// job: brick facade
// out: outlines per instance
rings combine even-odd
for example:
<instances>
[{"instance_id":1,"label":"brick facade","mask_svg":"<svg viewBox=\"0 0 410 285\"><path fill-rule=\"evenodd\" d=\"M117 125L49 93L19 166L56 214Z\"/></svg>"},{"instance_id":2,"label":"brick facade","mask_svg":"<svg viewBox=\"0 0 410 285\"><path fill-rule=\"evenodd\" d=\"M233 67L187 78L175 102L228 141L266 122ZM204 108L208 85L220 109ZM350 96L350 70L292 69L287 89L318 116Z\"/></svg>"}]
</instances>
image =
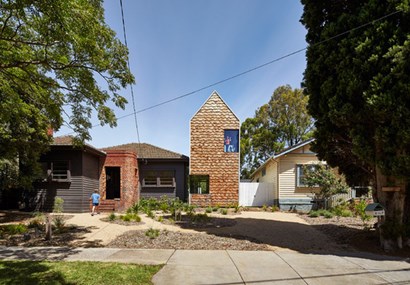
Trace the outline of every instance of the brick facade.
<instances>
[{"instance_id":1,"label":"brick facade","mask_svg":"<svg viewBox=\"0 0 410 285\"><path fill-rule=\"evenodd\" d=\"M107 154L106 158L101 161L102 169L100 179L100 192L102 199L102 205L106 199L106 167L120 167L120 199L115 199L115 209L119 211L125 210L131 206L139 200L138 181L139 181L137 160L137 156L135 152L124 150L104 150Z\"/></svg>"},{"instance_id":2,"label":"brick facade","mask_svg":"<svg viewBox=\"0 0 410 285\"><path fill-rule=\"evenodd\" d=\"M214 92L191 120L190 125L190 175L209 175L209 194L191 194L191 203L195 205L205 206L210 205L217 205L224 206L231 205L238 202L239 184L239 167L240 159L239 152L224 152L224 130L239 130L240 126L239 120L218 94Z\"/></svg>"}]
</instances>

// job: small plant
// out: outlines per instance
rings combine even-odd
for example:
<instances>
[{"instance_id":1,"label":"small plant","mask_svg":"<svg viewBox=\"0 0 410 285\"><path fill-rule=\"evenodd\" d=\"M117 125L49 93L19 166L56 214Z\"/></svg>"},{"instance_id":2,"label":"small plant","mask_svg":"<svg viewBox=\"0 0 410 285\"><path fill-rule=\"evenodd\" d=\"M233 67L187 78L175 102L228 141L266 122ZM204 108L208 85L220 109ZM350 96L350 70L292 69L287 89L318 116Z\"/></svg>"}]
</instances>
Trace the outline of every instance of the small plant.
<instances>
[{"instance_id":1,"label":"small plant","mask_svg":"<svg viewBox=\"0 0 410 285\"><path fill-rule=\"evenodd\" d=\"M361 219L364 225L365 225L367 221L371 220L372 217L366 214L365 209L367 205L366 201L363 199L361 199L359 203L356 204L354 208L356 213Z\"/></svg>"},{"instance_id":2,"label":"small plant","mask_svg":"<svg viewBox=\"0 0 410 285\"><path fill-rule=\"evenodd\" d=\"M344 209L343 211L342 209L341 216L344 217L352 217L353 215L352 211L348 209Z\"/></svg>"},{"instance_id":3,"label":"small plant","mask_svg":"<svg viewBox=\"0 0 410 285\"><path fill-rule=\"evenodd\" d=\"M333 218L334 214L332 212L328 211L326 211L323 215L324 217L328 219Z\"/></svg>"},{"instance_id":4,"label":"small plant","mask_svg":"<svg viewBox=\"0 0 410 285\"><path fill-rule=\"evenodd\" d=\"M197 214L190 217L192 223L207 223L210 219L210 217L205 213L203 214Z\"/></svg>"},{"instance_id":5,"label":"small plant","mask_svg":"<svg viewBox=\"0 0 410 285\"><path fill-rule=\"evenodd\" d=\"M54 201L53 212L53 213L57 213L53 215L52 220L57 232L62 232L64 229L65 225L65 221L64 217L61 213L63 212L63 207L64 201L62 198L58 197L56 197Z\"/></svg>"},{"instance_id":6,"label":"small plant","mask_svg":"<svg viewBox=\"0 0 410 285\"><path fill-rule=\"evenodd\" d=\"M160 232L159 229L157 229L149 228L145 233L145 235L151 239L154 239L158 237Z\"/></svg>"},{"instance_id":7,"label":"small plant","mask_svg":"<svg viewBox=\"0 0 410 285\"><path fill-rule=\"evenodd\" d=\"M262 207L263 212L264 211L267 211L268 207L265 203Z\"/></svg>"},{"instance_id":8,"label":"small plant","mask_svg":"<svg viewBox=\"0 0 410 285\"><path fill-rule=\"evenodd\" d=\"M158 216L157 219L157 221L162 223L164 220L163 216Z\"/></svg>"},{"instance_id":9,"label":"small plant","mask_svg":"<svg viewBox=\"0 0 410 285\"><path fill-rule=\"evenodd\" d=\"M212 207L207 207L205 210L206 213L212 213L213 210Z\"/></svg>"},{"instance_id":10,"label":"small plant","mask_svg":"<svg viewBox=\"0 0 410 285\"><path fill-rule=\"evenodd\" d=\"M113 211L111 214L110 212L110 215L108 217L109 221L113 221L116 220L117 217Z\"/></svg>"},{"instance_id":11,"label":"small plant","mask_svg":"<svg viewBox=\"0 0 410 285\"><path fill-rule=\"evenodd\" d=\"M235 203L233 209L234 207L234 212L237 213L239 213L241 210L241 208L238 203Z\"/></svg>"},{"instance_id":12,"label":"small plant","mask_svg":"<svg viewBox=\"0 0 410 285\"><path fill-rule=\"evenodd\" d=\"M315 218L313 217L319 217L320 215L321 214L317 211L310 211L309 213L309 217Z\"/></svg>"},{"instance_id":13,"label":"small plant","mask_svg":"<svg viewBox=\"0 0 410 285\"><path fill-rule=\"evenodd\" d=\"M155 217L155 216L154 212L150 210L151 211L146 212L147 216L152 219L156 218Z\"/></svg>"},{"instance_id":14,"label":"small plant","mask_svg":"<svg viewBox=\"0 0 410 285\"><path fill-rule=\"evenodd\" d=\"M33 219L29 222L28 226L29 228L33 228L42 229L43 228L45 224L46 218L44 214L40 212L36 212L34 213L33 214Z\"/></svg>"},{"instance_id":15,"label":"small plant","mask_svg":"<svg viewBox=\"0 0 410 285\"><path fill-rule=\"evenodd\" d=\"M220 211L221 214L223 215L227 215L228 214L228 210L226 208L222 208Z\"/></svg>"},{"instance_id":16,"label":"small plant","mask_svg":"<svg viewBox=\"0 0 410 285\"><path fill-rule=\"evenodd\" d=\"M213 213L214 212L217 212L219 210L219 206L216 206L212 208Z\"/></svg>"},{"instance_id":17,"label":"small plant","mask_svg":"<svg viewBox=\"0 0 410 285\"><path fill-rule=\"evenodd\" d=\"M274 205L271 207L271 211L273 212L280 211L280 208L278 206Z\"/></svg>"},{"instance_id":18,"label":"small plant","mask_svg":"<svg viewBox=\"0 0 410 285\"><path fill-rule=\"evenodd\" d=\"M120 219L126 222L130 222L132 221L139 222L141 221L141 217L139 216L135 213L128 213L124 215L122 215L121 214Z\"/></svg>"},{"instance_id":19,"label":"small plant","mask_svg":"<svg viewBox=\"0 0 410 285\"><path fill-rule=\"evenodd\" d=\"M10 224L8 225L4 225L0 226L0 236L2 236L6 234L9 235L13 235L26 233L28 229L24 224Z\"/></svg>"}]
</instances>

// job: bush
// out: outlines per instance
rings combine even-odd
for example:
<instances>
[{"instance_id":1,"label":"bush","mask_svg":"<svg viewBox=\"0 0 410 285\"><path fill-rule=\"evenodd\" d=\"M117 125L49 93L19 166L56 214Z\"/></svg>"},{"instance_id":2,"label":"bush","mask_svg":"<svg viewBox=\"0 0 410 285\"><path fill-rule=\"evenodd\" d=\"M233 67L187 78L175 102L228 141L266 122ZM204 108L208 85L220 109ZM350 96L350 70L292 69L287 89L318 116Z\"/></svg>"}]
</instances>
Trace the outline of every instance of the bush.
<instances>
[{"instance_id":1,"label":"bush","mask_svg":"<svg viewBox=\"0 0 410 285\"><path fill-rule=\"evenodd\" d=\"M268 207L265 203L262 207L263 212L264 211L267 211Z\"/></svg>"},{"instance_id":2,"label":"bush","mask_svg":"<svg viewBox=\"0 0 410 285\"><path fill-rule=\"evenodd\" d=\"M197 214L190 217L191 221L191 222L196 223L205 223L209 221L210 219L210 217L205 213L203 214Z\"/></svg>"},{"instance_id":3,"label":"bush","mask_svg":"<svg viewBox=\"0 0 410 285\"><path fill-rule=\"evenodd\" d=\"M332 212L328 211L326 211L323 215L324 217L328 219L333 218L334 214Z\"/></svg>"},{"instance_id":4,"label":"bush","mask_svg":"<svg viewBox=\"0 0 410 285\"><path fill-rule=\"evenodd\" d=\"M273 212L280 211L280 208L278 206L274 205L271 207L271 211Z\"/></svg>"},{"instance_id":5,"label":"bush","mask_svg":"<svg viewBox=\"0 0 410 285\"><path fill-rule=\"evenodd\" d=\"M212 207L207 207L205 210L206 213L211 213L213 211Z\"/></svg>"},{"instance_id":6,"label":"bush","mask_svg":"<svg viewBox=\"0 0 410 285\"><path fill-rule=\"evenodd\" d=\"M139 222L141 221L141 217L135 213L127 213L126 215L122 215L121 214L120 219L126 222L135 221L135 222Z\"/></svg>"},{"instance_id":7,"label":"bush","mask_svg":"<svg viewBox=\"0 0 410 285\"><path fill-rule=\"evenodd\" d=\"M110 222L111 221L117 220L115 219L117 218L114 212L112 212L109 216L108 218Z\"/></svg>"},{"instance_id":8,"label":"bush","mask_svg":"<svg viewBox=\"0 0 410 285\"><path fill-rule=\"evenodd\" d=\"M9 225L4 225L0 226L0 236L2 236L5 234L10 235L23 234L27 232L28 228L23 224L7 224Z\"/></svg>"},{"instance_id":9,"label":"bush","mask_svg":"<svg viewBox=\"0 0 410 285\"><path fill-rule=\"evenodd\" d=\"M149 228L151 229L148 229L145 233L145 235L151 239L154 239L159 236L160 231L157 229Z\"/></svg>"},{"instance_id":10,"label":"bush","mask_svg":"<svg viewBox=\"0 0 410 285\"><path fill-rule=\"evenodd\" d=\"M354 208L355 210L355 214L360 217L363 222L363 223L370 220L372 217L368 215L365 213L365 209L367 205L366 201L363 199L361 199L359 203L356 204Z\"/></svg>"},{"instance_id":11,"label":"bush","mask_svg":"<svg viewBox=\"0 0 410 285\"><path fill-rule=\"evenodd\" d=\"M321 214L317 211L310 211L308 215L313 218L314 217L319 217L320 215Z\"/></svg>"},{"instance_id":12,"label":"bush","mask_svg":"<svg viewBox=\"0 0 410 285\"><path fill-rule=\"evenodd\" d=\"M223 215L227 215L228 214L228 210L226 208L222 208L220 211L221 214Z\"/></svg>"}]
</instances>

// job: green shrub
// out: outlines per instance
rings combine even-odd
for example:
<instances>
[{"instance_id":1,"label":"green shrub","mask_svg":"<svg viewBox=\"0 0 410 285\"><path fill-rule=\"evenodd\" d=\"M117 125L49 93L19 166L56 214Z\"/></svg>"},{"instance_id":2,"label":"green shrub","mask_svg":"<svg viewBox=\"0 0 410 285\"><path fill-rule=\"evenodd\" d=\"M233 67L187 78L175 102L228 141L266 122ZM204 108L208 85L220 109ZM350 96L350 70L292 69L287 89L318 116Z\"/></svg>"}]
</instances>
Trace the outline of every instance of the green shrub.
<instances>
[{"instance_id":1,"label":"green shrub","mask_svg":"<svg viewBox=\"0 0 410 285\"><path fill-rule=\"evenodd\" d=\"M109 221L113 221L116 220L117 217L115 213L114 212L110 213L110 215L108 217Z\"/></svg>"},{"instance_id":2,"label":"green shrub","mask_svg":"<svg viewBox=\"0 0 410 285\"><path fill-rule=\"evenodd\" d=\"M205 223L209 221L210 219L210 217L205 213L201 214L197 214L190 217L191 222L196 223Z\"/></svg>"},{"instance_id":3,"label":"green shrub","mask_svg":"<svg viewBox=\"0 0 410 285\"><path fill-rule=\"evenodd\" d=\"M211 213L213 211L212 207L207 207L205 210L206 213Z\"/></svg>"},{"instance_id":4,"label":"green shrub","mask_svg":"<svg viewBox=\"0 0 410 285\"><path fill-rule=\"evenodd\" d=\"M241 208L238 203L235 203L233 209L234 207L234 212L237 213L241 211Z\"/></svg>"},{"instance_id":5,"label":"green shrub","mask_svg":"<svg viewBox=\"0 0 410 285\"><path fill-rule=\"evenodd\" d=\"M216 206L212 208L213 213L214 212L217 212L219 210L219 206Z\"/></svg>"},{"instance_id":6,"label":"green shrub","mask_svg":"<svg viewBox=\"0 0 410 285\"><path fill-rule=\"evenodd\" d=\"M162 223L164 219L163 216L158 216L157 219L157 221Z\"/></svg>"},{"instance_id":7,"label":"green shrub","mask_svg":"<svg viewBox=\"0 0 410 285\"><path fill-rule=\"evenodd\" d=\"M267 211L268 207L265 203L262 207L263 212L264 211Z\"/></svg>"},{"instance_id":8,"label":"green shrub","mask_svg":"<svg viewBox=\"0 0 410 285\"><path fill-rule=\"evenodd\" d=\"M334 214L332 212L328 211L326 211L323 216L328 219L333 218Z\"/></svg>"},{"instance_id":9,"label":"green shrub","mask_svg":"<svg viewBox=\"0 0 410 285\"><path fill-rule=\"evenodd\" d=\"M121 214L120 219L126 222L135 221L135 222L139 222L141 221L141 217L135 213L127 213L126 215L122 215Z\"/></svg>"},{"instance_id":10,"label":"green shrub","mask_svg":"<svg viewBox=\"0 0 410 285\"><path fill-rule=\"evenodd\" d=\"M318 211L310 211L308 215L310 216L308 217L319 217L320 215Z\"/></svg>"},{"instance_id":11,"label":"green shrub","mask_svg":"<svg viewBox=\"0 0 410 285\"><path fill-rule=\"evenodd\" d=\"M23 234L27 232L28 228L23 224L9 224L7 225L1 225L0 228L0 235L2 236L5 234L10 235Z\"/></svg>"},{"instance_id":12,"label":"green shrub","mask_svg":"<svg viewBox=\"0 0 410 285\"><path fill-rule=\"evenodd\" d=\"M273 212L280 211L280 208L278 206L274 205L271 207L271 211Z\"/></svg>"},{"instance_id":13,"label":"green shrub","mask_svg":"<svg viewBox=\"0 0 410 285\"><path fill-rule=\"evenodd\" d=\"M344 209L343 211L342 209L340 216L345 217L352 217L353 215L352 211L348 209Z\"/></svg>"},{"instance_id":14,"label":"green shrub","mask_svg":"<svg viewBox=\"0 0 410 285\"><path fill-rule=\"evenodd\" d=\"M226 208L222 208L220 211L221 214L223 215L227 215L228 214L228 210Z\"/></svg>"},{"instance_id":15,"label":"green shrub","mask_svg":"<svg viewBox=\"0 0 410 285\"><path fill-rule=\"evenodd\" d=\"M53 223L54 226L57 232L62 232L64 230L65 224L65 220L63 215L56 215L52 217Z\"/></svg>"},{"instance_id":16,"label":"green shrub","mask_svg":"<svg viewBox=\"0 0 410 285\"><path fill-rule=\"evenodd\" d=\"M160 231L157 229L149 228L151 229L148 229L145 233L145 235L151 239L154 239L159 236Z\"/></svg>"},{"instance_id":17,"label":"green shrub","mask_svg":"<svg viewBox=\"0 0 410 285\"><path fill-rule=\"evenodd\" d=\"M356 204L354 208L355 210L355 214L360 217L364 224L367 220L368 222L372 217L368 215L365 213L365 209L367 205L366 201L363 199L361 199L359 203Z\"/></svg>"},{"instance_id":18,"label":"green shrub","mask_svg":"<svg viewBox=\"0 0 410 285\"><path fill-rule=\"evenodd\" d=\"M62 198L58 197L56 197L54 201L53 210L54 213L61 213L63 212L63 208L64 200Z\"/></svg>"}]
</instances>

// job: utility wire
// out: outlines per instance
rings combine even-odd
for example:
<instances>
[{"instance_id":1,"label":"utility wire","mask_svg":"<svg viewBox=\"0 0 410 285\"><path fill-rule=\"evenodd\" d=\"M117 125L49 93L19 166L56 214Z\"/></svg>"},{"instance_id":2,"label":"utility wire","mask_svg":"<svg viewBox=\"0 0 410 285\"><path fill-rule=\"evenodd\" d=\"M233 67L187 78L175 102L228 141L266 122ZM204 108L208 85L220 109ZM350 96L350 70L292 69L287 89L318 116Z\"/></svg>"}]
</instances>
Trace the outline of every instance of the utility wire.
<instances>
[{"instance_id":1,"label":"utility wire","mask_svg":"<svg viewBox=\"0 0 410 285\"><path fill-rule=\"evenodd\" d=\"M139 131L137 115L135 100L134 92L133 88L133 84L131 84L130 87L131 94L132 100L133 112L135 125L136 129L138 144L137 149L138 147L138 155L142 157L143 159L143 154L140 150L141 145ZM124 37L124 42L128 50L127 36L124 13L123 4L122 0L120 0L121 16L122 20L122 24ZM129 71L131 72L131 68L130 64L129 55L127 58L127 63Z\"/></svg>"},{"instance_id":2,"label":"utility wire","mask_svg":"<svg viewBox=\"0 0 410 285\"><path fill-rule=\"evenodd\" d=\"M216 82L190 92L159 103L153 105L136 111L134 104L134 108L134 113L133 113L118 117L117 120L118 120L134 115L136 119L136 114L141 113L146 111L172 102L192 95L199 92L204 90L234 79L242 76L277 62L294 55L299 53L308 49L308 47L305 47L298 50L294 51L265 63L252 68L237 74ZM393 12L371 21L361 25L338 34L329 38L310 45L310 47L315 47L319 45L335 39L340 37L351 32L358 30L399 13L403 12L402 10L398 10ZM97 124L92 126L92 128L101 125ZM120 1L122 5L122 0L120 0ZM132 91L132 85L131 88Z\"/></svg>"}]
</instances>

